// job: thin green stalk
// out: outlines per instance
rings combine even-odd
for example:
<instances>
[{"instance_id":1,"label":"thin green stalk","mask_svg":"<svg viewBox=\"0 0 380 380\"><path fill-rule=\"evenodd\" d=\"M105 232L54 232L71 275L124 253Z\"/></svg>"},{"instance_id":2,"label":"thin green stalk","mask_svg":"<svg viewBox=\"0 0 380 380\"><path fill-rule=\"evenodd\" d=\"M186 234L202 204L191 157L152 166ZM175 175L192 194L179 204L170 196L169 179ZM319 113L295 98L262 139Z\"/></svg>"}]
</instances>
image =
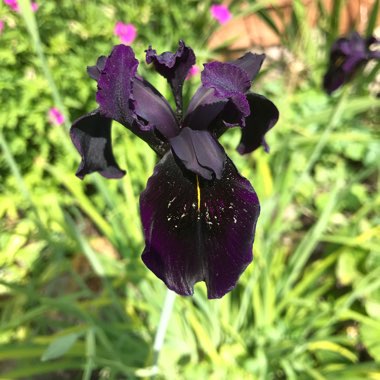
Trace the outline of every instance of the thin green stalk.
<instances>
[{"instance_id":1,"label":"thin green stalk","mask_svg":"<svg viewBox=\"0 0 380 380\"><path fill-rule=\"evenodd\" d=\"M45 77L49 84L53 99L55 104L65 116L65 122L64 124L67 129L69 129L71 124L67 113L60 94L54 80L48 65L46 58L44 54L43 49L35 16L31 8L31 4L30 0L19 0L20 12L24 20L29 34L33 42L34 48L39 59L42 71Z\"/></svg>"},{"instance_id":2,"label":"thin green stalk","mask_svg":"<svg viewBox=\"0 0 380 380\"><path fill-rule=\"evenodd\" d=\"M0 146L3 152L5 160L10 168L12 173L15 178L19 188L24 198L31 204L33 203L30 193L23 179L22 175L16 162L8 146L8 144L1 130L0 131Z\"/></svg>"},{"instance_id":3,"label":"thin green stalk","mask_svg":"<svg viewBox=\"0 0 380 380\"><path fill-rule=\"evenodd\" d=\"M91 380L92 372L95 366L94 358L96 357L96 344L95 335L93 329L89 329L86 334L86 362L82 378L82 380Z\"/></svg>"},{"instance_id":4,"label":"thin green stalk","mask_svg":"<svg viewBox=\"0 0 380 380\"><path fill-rule=\"evenodd\" d=\"M295 195L300 186L302 186L304 180L310 173L317 160L318 160L330 137L335 128L338 124L344 110L351 89L347 86L344 90L336 105L331 112L330 122L326 126L319 140L311 154L306 166L302 173L298 177L296 183L292 186L287 194L287 202L283 203L281 210L277 214L278 216L272 226L272 231L276 231L276 233L272 233L270 241L272 242L277 240L284 226L283 219L283 214L285 211L286 206L292 202ZM287 173L291 173L289 169Z\"/></svg>"},{"instance_id":5,"label":"thin green stalk","mask_svg":"<svg viewBox=\"0 0 380 380\"><path fill-rule=\"evenodd\" d=\"M40 230L47 236L45 236L49 241L48 234L45 233L46 231L37 208L34 203L32 197L16 162L1 130L0 131L0 147L3 152L5 160L10 168L12 173L16 180L19 189L22 195L26 201L30 206L34 214L36 219L36 223Z\"/></svg>"},{"instance_id":6,"label":"thin green stalk","mask_svg":"<svg viewBox=\"0 0 380 380\"><path fill-rule=\"evenodd\" d=\"M321 136L311 155L307 165L303 172L302 172L298 182L300 184L304 178L304 177L308 175L316 162L320 156L323 149L328 141L330 136L334 129L337 125L341 117L347 100L349 95L349 88L346 88L340 98L338 102L332 111L331 116L330 122L328 123Z\"/></svg>"},{"instance_id":7,"label":"thin green stalk","mask_svg":"<svg viewBox=\"0 0 380 380\"><path fill-rule=\"evenodd\" d=\"M154 378L158 371L158 365L159 357L164 341L168 325L173 309L176 294L168 289L165 298L163 308L161 314L160 319L155 338L153 346L153 359L152 374L151 378Z\"/></svg>"}]
</instances>

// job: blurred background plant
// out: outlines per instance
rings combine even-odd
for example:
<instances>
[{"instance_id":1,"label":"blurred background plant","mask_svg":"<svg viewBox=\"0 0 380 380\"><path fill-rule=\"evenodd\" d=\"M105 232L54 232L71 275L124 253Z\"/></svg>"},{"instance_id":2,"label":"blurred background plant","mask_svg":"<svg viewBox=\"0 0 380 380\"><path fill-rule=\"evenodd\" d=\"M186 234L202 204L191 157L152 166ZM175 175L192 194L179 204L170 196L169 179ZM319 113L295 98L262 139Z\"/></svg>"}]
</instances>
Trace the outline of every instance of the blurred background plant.
<instances>
[{"instance_id":1,"label":"blurred background plant","mask_svg":"<svg viewBox=\"0 0 380 380\"><path fill-rule=\"evenodd\" d=\"M251 15L278 37L281 47L263 49L269 53L264 72L253 85L278 105L282 118L268 137L272 153L259 152L242 158L234 151L240 134L231 129L222 141L241 173L252 182L263 205L254 248L255 258L235 289L221 300L207 301L203 284L197 284L194 298L177 298L158 365L160 379L375 379L380 378L380 287L379 104L373 89L369 92L369 83L374 81L379 65L371 64L350 84L328 97L320 88L331 44L338 35L349 2L337 0L332 8L319 1L316 21L310 24L307 1L293 0L285 30L275 21L284 9L265 1L232 1L227 5L232 18L222 25L211 15L212 1L189 0L91 1L77 0L44 1L31 8L29 0L19 0L16 10L6 1L0 4L0 189L0 373L2 379L129 379L152 376L152 345L167 288L145 268L139 257L143 246L137 199L155 165L156 156L124 128L114 128L115 149L119 164L129 172L121 181L107 181L95 174L82 181L73 176L80 160L67 135L70 121L94 108L95 83L87 77L85 66L94 64L99 55L107 55L115 43L131 43L141 63L140 71L168 98L170 88L144 64L144 51L150 43L158 52L175 49L180 38L195 50L198 65L212 59L240 54L237 38L226 32L220 41L220 29ZM362 34L373 34L379 10L379 1L371 1ZM201 80L198 72L186 82L185 96L187 100ZM258 53L264 47L251 44L248 48Z\"/></svg>"}]
</instances>

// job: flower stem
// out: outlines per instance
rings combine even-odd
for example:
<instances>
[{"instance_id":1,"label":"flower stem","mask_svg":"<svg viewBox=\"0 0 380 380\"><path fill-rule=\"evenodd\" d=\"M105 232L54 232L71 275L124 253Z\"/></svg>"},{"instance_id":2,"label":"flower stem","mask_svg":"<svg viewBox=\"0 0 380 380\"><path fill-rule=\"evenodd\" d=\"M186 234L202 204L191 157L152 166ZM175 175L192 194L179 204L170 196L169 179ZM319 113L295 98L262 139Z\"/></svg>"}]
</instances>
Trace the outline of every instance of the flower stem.
<instances>
[{"instance_id":1,"label":"flower stem","mask_svg":"<svg viewBox=\"0 0 380 380\"><path fill-rule=\"evenodd\" d=\"M151 379L158 373L158 365L159 357L164 341L168 325L173 309L176 293L168 289L165 298L163 307L161 313L160 319L156 333L154 341L153 350L153 359L152 374Z\"/></svg>"},{"instance_id":2,"label":"flower stem","mask_svg":"<svg viewBox=\"0 0 380 380\"><path fill-rule=\"evenodd\" d=\"M56 84L54 80L51 72L45 55L43 50L43 46L41 41L38 27L34 13L31 9L31 0L19 0L20 12L25 22L26 27L33 43L35 51L39 60L41 69L49 85L49 88L51 92L54 103L60 110L65 116L65 120L64 124L67 130L70 128L70 121L65 107L63 101ZM67 144L67 138L63 142Z\"/></svg>"}]
</instances>

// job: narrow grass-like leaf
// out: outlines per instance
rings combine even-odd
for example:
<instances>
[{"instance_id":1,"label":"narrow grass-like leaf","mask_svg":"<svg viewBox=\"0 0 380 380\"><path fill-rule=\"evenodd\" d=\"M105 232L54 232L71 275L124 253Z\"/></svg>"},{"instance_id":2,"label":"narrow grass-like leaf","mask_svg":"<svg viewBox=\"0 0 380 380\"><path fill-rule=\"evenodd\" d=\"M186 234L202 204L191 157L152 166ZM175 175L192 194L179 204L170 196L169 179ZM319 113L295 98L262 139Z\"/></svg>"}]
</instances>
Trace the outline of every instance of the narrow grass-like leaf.
<instances>
[{"instance_id":1,"label":"narrow grass-like leaf","mask_svg":"<svg viewBox=\"0 0 380 380\"><path fill-rule=\"evenodd\" d=\"M366 34L366 36L371 36L373 33L376 26L377 19L379 14L379 10L380 0L376 0L373 2L372 9L368 10L369 17L367 25Z\"/></svg>"},{"instance_id":2,"label":"narrow grass-like leaf","mask_svg":"<svg viewBox=\"0 0 380 380\"><path fill-rule=\"evenodd\" d=\"M68 335L60 336L50 344L44 352L41 357L41 361L47 361L59 358L65 355L66 352L70 350L70 349L81 335L73 333Z\"/></svg>"}]
</instances>

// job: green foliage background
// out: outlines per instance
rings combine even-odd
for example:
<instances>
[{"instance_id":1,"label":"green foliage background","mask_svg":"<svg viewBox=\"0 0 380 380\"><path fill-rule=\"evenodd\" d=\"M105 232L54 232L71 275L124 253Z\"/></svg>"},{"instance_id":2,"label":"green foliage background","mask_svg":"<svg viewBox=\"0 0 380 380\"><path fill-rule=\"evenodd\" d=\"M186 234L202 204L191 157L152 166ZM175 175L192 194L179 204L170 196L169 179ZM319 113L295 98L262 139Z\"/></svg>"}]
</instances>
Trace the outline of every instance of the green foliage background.
<instances>
[{"instance_id":1,"label":"green foliage background","mask_svg":"<svg viewBox=\"0 0 380 380\"><path fill-rule=\"evenodd\" d=\"M85 67L95 63L97 57L108 53L118 41L112 32L116 21L133 22L139 31L133 47L140 62L140 72L169 98L169 87L144 64L144 51L150 43L159 51L174 50L180 38L194 49L200 64L216 56L207 47L208 38L217 27L209 14L210 1L141 0L129 2L68 0L42 2L36 15L29 12L28 1L22 0L20 15L0 3L0 17L6 24L0 39L0 371L2 379L131 379L152 376L152 347L166 291L165 286L146 269L140 260L143 244L138 208L138 197L153 169L157 158L142 142L120 126L115 128L114 144L119 165L129 171L121 181L107 181L95 174L81 182L74 175L79 158L68 137L69 121L95 108L95 83L87 77ZM207 301L204 284L197 284L194 298L177 298L160 358L158 379L380 379L380 339L379 116L378 100L368 90L368 84L375 76L378 66L371 66L357 76L353 83L329 97L322 92L320 86L331 42L336 37L343 0L329 14L322 7L318 25L314 30L304 23L305 8L300 1L294 1L292 23L282 36L284 45L303 66L302 72L296 72L293 63L271 62L254 84L254 90L267 96L280 108L280 122L269 135L270 155L261 151L241 158L235 151L240 132L231 130L223 138L223 143L242 174L253 183L262 204L254 250L255 259L244 274L235 290L221 300ZM52 126L47 121L47 112L51 106L59 106L66 113L66 126ZM273 27L265 8L266 1L251 1L243 10L245 14L257 12ZM199 83L199 78L186 82L187 101ZM233 1L230 7L236 18L241 15L241 1ZM374 18L368 21L368 34L374 27ZM379 2L376 0L372 14L377 14Z\"/></svg>"}]
</instances>

